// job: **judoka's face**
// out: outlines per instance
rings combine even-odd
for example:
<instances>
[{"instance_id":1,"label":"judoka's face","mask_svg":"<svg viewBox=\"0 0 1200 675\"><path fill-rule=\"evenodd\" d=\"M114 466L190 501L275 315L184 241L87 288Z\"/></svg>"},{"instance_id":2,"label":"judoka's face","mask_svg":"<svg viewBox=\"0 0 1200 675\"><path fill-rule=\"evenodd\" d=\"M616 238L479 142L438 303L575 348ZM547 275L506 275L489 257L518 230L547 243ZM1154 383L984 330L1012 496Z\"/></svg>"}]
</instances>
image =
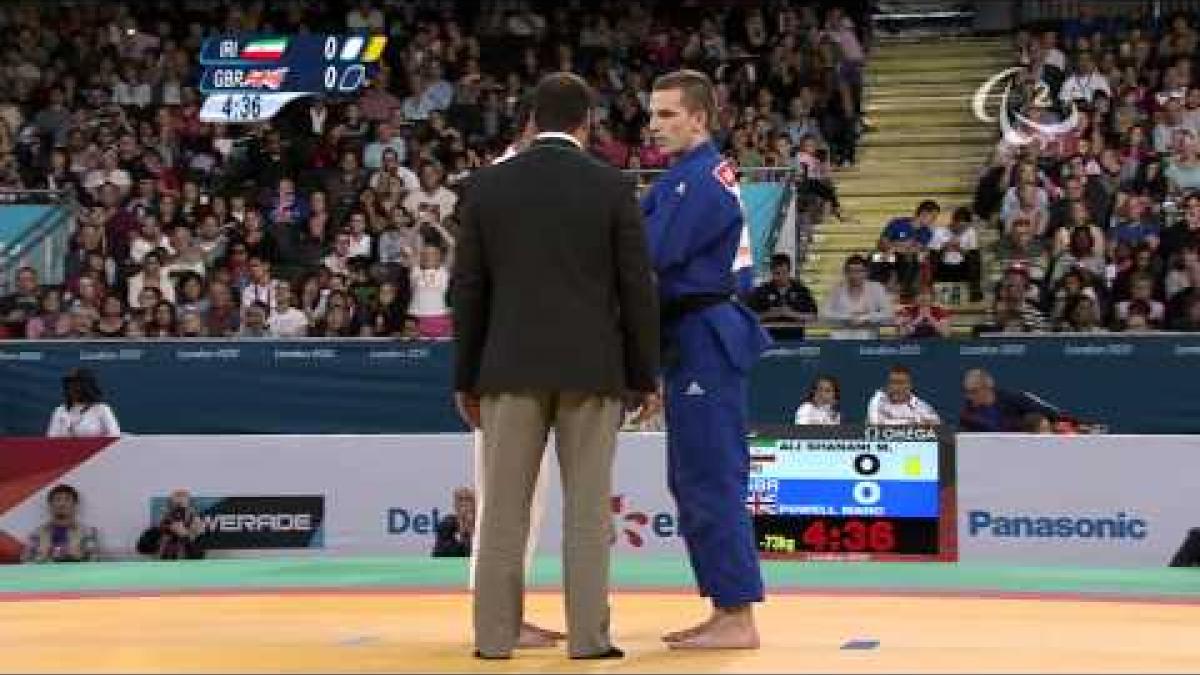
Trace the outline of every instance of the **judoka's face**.
<instances>
[{"instance_id":1,"label":"judoka's face","mask_svg":"<svg viewBox=\"0 0 1200 675\"><path fill-rule=\"evenodd\" d=\"M697 145L707 135L705 113L701 110L689 111L683 100L683 92L677 88L652 91L650 109L651 115L648 130L655 143L669 154L676 155L686 152Z\"/></svg>"}]
</instances>

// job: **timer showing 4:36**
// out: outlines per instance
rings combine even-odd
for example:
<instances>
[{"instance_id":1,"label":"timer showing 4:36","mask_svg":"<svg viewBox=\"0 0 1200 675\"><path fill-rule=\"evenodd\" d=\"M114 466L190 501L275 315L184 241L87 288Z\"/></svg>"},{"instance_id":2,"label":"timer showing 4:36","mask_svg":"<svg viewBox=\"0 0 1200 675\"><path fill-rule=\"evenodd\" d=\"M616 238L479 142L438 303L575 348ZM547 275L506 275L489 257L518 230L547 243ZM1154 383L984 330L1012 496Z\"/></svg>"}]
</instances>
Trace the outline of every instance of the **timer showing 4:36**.
<instances>
[{"instance_id":1,"label":"timer showing 4:36","mask_svg":"<svg viewBox=\"0 0 1200 675\"><path fill-rule=\"evenodd\" d=\"M890 553L896 551L897 543L894 523L888 520L880 520L873 522L857 519L831 522L824 520L815 520L805 528L802 539L806 549L818 552L867 552Z\"/></svg>"},{"instance_id":2,"label":"timer showing 4:36","mask_svg":"<svg viewBox=\"0 0 1200 675\"><path fill-rule=\"evenodd\" d=\"M938 554L939 527L937 518L850 517L844 516L793 516L759 515L754 518L755 532L760 551L765 554L780 556L799 556L816 553L849 553L927 556Z\"/></svg>"}]
</instances>

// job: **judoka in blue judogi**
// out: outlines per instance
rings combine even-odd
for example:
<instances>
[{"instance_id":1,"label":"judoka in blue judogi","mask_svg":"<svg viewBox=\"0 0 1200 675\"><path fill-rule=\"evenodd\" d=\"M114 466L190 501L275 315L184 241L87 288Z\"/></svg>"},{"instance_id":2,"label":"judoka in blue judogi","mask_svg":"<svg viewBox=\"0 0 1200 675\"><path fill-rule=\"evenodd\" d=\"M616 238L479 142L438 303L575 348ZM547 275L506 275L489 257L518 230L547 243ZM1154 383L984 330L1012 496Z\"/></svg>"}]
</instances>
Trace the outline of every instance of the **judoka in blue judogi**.
<instances>
[{"instance_id":1,"label":"judoka in blue judogi","mask_svg":"<svg viewBox=\"0 0 1200 675\"><path fill-rule=\"evenodd\" d=\"M749 464L747 440L748 373L770 340L751 310L730 299L752 283L750 240L738 193L736 169L724 160L710 140L681 155L673 167L654 184L642 201L650 250L658 279L663 315L664 383L667 429L669 487L678 505L681 530L700 590L718 609L735 608L764 600L764 591L751 520L745 505Z\"/></svg>"}]
</instances>

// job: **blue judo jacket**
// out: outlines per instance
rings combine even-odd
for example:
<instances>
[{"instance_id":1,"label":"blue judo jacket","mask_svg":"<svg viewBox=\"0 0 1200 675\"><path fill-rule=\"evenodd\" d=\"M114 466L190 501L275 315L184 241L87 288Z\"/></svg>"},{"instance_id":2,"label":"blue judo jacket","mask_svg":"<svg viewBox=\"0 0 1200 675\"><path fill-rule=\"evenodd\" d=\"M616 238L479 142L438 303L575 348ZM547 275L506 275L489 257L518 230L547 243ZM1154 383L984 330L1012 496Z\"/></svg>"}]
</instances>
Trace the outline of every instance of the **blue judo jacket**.
<instances>
[{"instance_id":1,"label":"blue judo jacket","mask_svg":"<svg viewBox=\"0 0 1200 675\"><path fill-rule=\"evenodd\" d=\"M749 235L738 190L736 168L722 157L710 141L681 156L669 171L662 175L643 199L642 204L653 265L657 274L661 301L664 308L672 300L686 295L743 293L753 286L753 261ZM708 359L717 355L693 353L711 336L694 335L699 331L711 332L728 364L738 372L745 374L771 341L754 314L740 303L725 303L706 308L679 321L677 326L663 326L664 338L676 340L679 348L695 358Z\"/></svg>"}]
</instances>

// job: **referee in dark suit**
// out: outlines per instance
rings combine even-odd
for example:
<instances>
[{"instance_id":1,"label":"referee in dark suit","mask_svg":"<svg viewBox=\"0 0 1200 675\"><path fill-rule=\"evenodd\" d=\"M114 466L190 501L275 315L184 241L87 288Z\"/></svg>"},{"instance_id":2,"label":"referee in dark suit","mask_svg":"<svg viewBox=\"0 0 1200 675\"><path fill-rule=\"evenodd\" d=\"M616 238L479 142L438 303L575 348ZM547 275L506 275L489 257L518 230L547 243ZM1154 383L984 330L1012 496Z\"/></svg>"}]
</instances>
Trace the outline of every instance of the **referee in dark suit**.
<instances>
[{"instance_id":1,"label":"referee in dark suit","mask_svg":"<svg viewBox=\"0 0 1200 675\"><path fill-rule=\"evenodd\" d=\"M544 77L534 92L534 122L539 133L529 148L509 161L477 171L468 182L460 207L461 225L454 275L454 313L457 341L455 383L457 405L467 422L484 430L484 491L474 604L476 655L483 658L508 658L514 649L523 615L523 554L528 531L531 495L550 428L554 429L564 497L563 548L569 655L574 658L610 658L623 656L610 642L608 602L610 499L615 442L626 394L639 393L643 403L657 407L658 307L643 227L631 180L585 153L593 95L585 82L574 74L560 73Z\"/></svg>"}]
</instances>

